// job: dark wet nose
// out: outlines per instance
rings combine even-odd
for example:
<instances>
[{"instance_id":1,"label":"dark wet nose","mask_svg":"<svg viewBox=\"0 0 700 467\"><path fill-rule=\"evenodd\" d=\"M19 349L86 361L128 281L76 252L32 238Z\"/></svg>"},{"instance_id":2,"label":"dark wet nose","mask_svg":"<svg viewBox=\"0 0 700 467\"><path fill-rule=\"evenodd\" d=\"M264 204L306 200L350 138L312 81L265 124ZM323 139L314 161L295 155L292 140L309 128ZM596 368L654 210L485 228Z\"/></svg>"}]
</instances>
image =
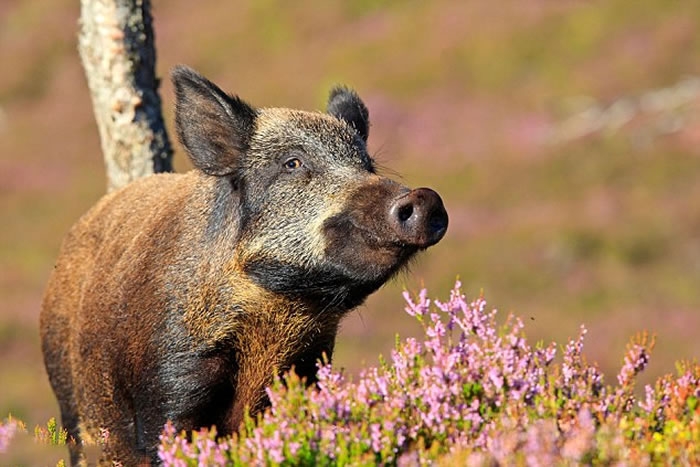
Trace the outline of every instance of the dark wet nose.
<instances>
[{"instance_id":1,"label":"dark wet nose","mask_svg":"<svg viewBox=\"0 0 700 467\"><path fill-rule=\"evenodd\" d=\"M426 248L438 242L445 234L448 223L448 217L440 196L434 191L428 188L417 188L395 199L389 209L390 222L397 234L400 241L421 248Z\"/></svg>"}]
</instances>

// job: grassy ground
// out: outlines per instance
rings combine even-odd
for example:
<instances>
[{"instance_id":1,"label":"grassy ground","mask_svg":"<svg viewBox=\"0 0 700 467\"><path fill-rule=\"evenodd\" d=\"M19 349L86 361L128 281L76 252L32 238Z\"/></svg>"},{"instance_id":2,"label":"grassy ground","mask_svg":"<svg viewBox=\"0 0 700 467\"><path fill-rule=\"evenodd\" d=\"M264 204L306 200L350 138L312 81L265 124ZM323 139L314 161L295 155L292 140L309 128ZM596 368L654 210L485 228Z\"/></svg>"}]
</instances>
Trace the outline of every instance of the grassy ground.
<instances>
[{"instance_id":1,"label":"grassy ground","mask_svg":"<svg viewBox=\"0 0 700 467\"><path fill-rule=\"evenodd\" d=\"M587 354L612 376L619 367L627 337L644 328L659 336L648 377L671 371L675 360L700 356L700 193L700 98L689 77L700 76L700 9L695 3L658 0L590 2L563 1L449 2L361 1L342 6L316 0L291 8L284 2L264 1L246 5L178 0L154 4L160 75L178 63L190 64L224 87L257 105L322 109L329 86L340 81L356 87L371 111L370 147L383 165L413 186L431 186L441 193L452 218L446 239L419 259L410 272L387 286L347 319L338 342L337 364L354 371L392 348L395 333L415 333L402 311L401 290L429 287L432 295L446 294L458 274L469 294L484 293L491 305L524 317L530 338L562 341L576 335L581 322L589 328ZM98 135L75 45L79 2L64 0L29 2L5 0L0 5L0 179L0 417L10 411L33 426L58 413L40 361L37 321L42 290L66 229L105 191ZM162 89L166 118L172 129L172 87L166 78ZM180 149L175 162L180 171L189 168Z\"/></svg>"}]
</instances>

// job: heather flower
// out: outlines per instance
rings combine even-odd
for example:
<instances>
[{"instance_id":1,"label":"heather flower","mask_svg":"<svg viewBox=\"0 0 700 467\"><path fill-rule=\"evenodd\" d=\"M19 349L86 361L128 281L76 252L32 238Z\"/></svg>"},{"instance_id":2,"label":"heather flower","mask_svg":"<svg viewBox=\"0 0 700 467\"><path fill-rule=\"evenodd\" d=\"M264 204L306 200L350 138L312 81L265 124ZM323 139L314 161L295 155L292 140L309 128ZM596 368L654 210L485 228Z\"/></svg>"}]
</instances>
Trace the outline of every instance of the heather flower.
<instances>
[{"instance_id":1,"label":"heather flower","mask_svg":"<svg viewBox=\"0 0 700 467\"><path fill-rule=\"evenodd\" d=\"M629 345L624 360L624 364L617 377L619 385L623 387L630 385L633 381L634 377L646 368L649 362L649 353L654 344L654 338L649 342L648 334L644 333L637 336L635 340Z\"/></svg>"},{"instance_id":2,"label":"heather flower","mask_svg":"<svg viewBox=\"0 0 700 467\"><path fill-rule=\"evenodd\" d=\"M429 299L424 289L414 298L405 292L406 312L424 326L424 338L399 340L388 361L362 371L356 382L348 379L327 364L319 365L317 386L307 389L293 373L268 389L271 408L254 420L249 420L236 436L217 441L212 430L193 435L190 443L169 424L164 429L158 454L164 465L368 465L387 464L410 465L440 463L446 465L480 465L492 463L524 465L700 463L700 448L692 440L700 439L700 365L681 365L677 379L669 375L646 387L643 400L633 404L635 376L646 368L653 343L644 333L631 342L615 386L606 386L599 368L586 362L584 351L585 327L565 346L561 363L556 363L557 344L530 346L525 338L523 321L510 315L503 326L496 325L496 310L487 310L483 296L469 302L456 284L447 302Z\"/></svg>"},{"instance_id":3,"label":"heather flower","mask_svg":"<svg viewBox=\"0 0 700 467\"><path fill-rule=\"evenodd\" d=\"M403 296L407 303L405 310L410 316L415 316L420 322L423 316L429 312L430 301L427 297L427 289L423 289L420 293L418 303L414 303L409 293L406 291L403 292Z\"/></svg>"},{"instance_id":4,"label":"heather flower","mask_svg":"<svg viewBox=\"0 0 700 467\"><path fill-rule=\"evenodd\" d=\"M23 430L23 425L18 421L10 416L0 424L0 454L6 451L8 447L10 442L17 432Z\"/></svg>"},{"instance_id":5,"label":"heather flower","mask_svg":"<svg viewBox=\"0 0 700 467\"><path fill-rule=\"evenodd\" d=\"M561 454L564 459L576 462L582 462L584 458L595 446L595 422L589 409L585 407L580 410L573 427L565 439L561 450Z\"/></svg>"}]
</instances>

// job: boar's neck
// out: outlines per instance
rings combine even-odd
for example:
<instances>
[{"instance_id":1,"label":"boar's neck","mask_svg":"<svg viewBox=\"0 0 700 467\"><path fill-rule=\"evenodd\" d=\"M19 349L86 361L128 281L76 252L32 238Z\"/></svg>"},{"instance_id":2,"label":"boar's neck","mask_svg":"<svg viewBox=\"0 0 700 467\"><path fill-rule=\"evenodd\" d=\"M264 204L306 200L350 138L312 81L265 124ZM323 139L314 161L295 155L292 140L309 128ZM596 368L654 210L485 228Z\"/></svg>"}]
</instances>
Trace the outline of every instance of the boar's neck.
<instances>
[{"instance_id":1,"label":"boar's neck","mask_svg":"<svg viewBox=\"0 0 700 467\"><path fill-rule=\"evenodd\" d=\"M190 334L199 341L208 343L206 347L218 349L230 355L231 365L235 369L234 400L227 418L226 424L230 430L235 431L243 419L246 409L255 414L269 403L264 389L273 383L274 378L292 368L310 384L316 381L317 360L331 359L340 316L336 313L315 313L309 305L300 301L293 301L265 290L236 274L227 275L228 283L215 292L208 288L201 288L196 301L204 306L200 309L192 308L185 312L184 320Z\"/></svg>"},{"instance_id":2,"label":"boar's neck","mask_svg":"<svg viewBox=\"0 0 700 467\"><path fill-rule=\"evenodd\" d=\"M238 370L235 403L231 414L232 418L231 423L235 427L247 407L254 413L269 403L263 389L272 383L274 377L282 374L293 367L295 372L310 384L316 381L317 361L326 359L331 360L339 320L339 316L331 313L315 317L302 303L291 303L286 299L278 298L267 300L263 303L248 303L240 322L240 331L235 336Z\"/></svg>"},{"instance_id":3,"label":"boar's neck","mask_svg":"<svg viewBox=\"0 0 700 467\"><path fill-rule=\"evenodd\" d=\"M190 291L189 306L185 308L183 319L190 334L202 342L206 342L208 347L229 343L242 355L252 355L259 366L269 367L275 373L286 370L293 365L315 370L316 359L320 358L324 351L330 359L341 314L325 312L302 300L292 300L265 290L234 272L223 272L218 287L200 281L198 286Z\"/></svg>"}]
</instances>

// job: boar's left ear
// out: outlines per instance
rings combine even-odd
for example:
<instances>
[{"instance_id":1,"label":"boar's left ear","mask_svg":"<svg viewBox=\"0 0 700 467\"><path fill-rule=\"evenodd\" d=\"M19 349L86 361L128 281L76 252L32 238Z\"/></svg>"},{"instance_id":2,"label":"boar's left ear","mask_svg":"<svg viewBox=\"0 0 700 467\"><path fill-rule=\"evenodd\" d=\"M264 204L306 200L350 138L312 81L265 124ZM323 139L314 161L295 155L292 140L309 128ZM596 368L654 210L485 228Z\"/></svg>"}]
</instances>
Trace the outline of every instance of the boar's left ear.
<instances>
[{"instance_id":1,"label":"boar's left ear","mask_svg":"<svg viewBox=\"0 0 700 467\"><path fill-rule=\"evenodd\" d=\"M195 167L210 175L219 176L228 175L236 172L240 165L240 156L247 151L250 140L255 130L256 110L239 98L227 94L214 84L190 68L183 66L176 66L172 72L172 78L176 93L176 127L179 139L187 151Z\"/></svg>"},{"instance_id":2,"label":"boar's left ear","mask_svg":"<svg viewBox=\"0 0 700 467\"><path fill-rule=\"evenodd\" d=\"M367 108L355 91L343 86L337 86L331 90L327 106L327 113L345 121L355 128L365 142L367 141L369 128L369 116Z\"/></svg>"}]
</instances>

